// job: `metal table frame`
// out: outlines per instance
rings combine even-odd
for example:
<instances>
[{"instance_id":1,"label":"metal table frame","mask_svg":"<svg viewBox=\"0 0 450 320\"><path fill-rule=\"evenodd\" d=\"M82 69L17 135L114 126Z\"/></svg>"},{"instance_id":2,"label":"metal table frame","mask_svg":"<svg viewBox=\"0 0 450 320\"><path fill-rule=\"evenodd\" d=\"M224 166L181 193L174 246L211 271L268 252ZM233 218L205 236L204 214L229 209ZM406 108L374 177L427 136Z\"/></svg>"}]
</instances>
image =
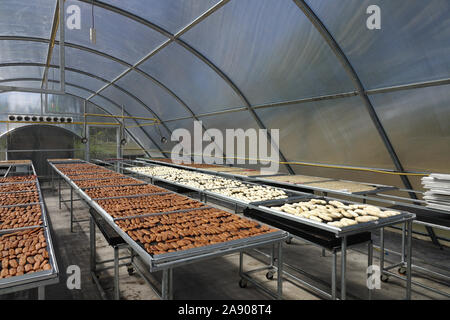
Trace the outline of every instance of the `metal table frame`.
<instances>
[{"instance_id":1,"label":"metal table frame","mask_svg":"<svg viewBox=\"0 0 450 320\"><path fill-rule=\"evenodd\" d=\"M305 224L335 233L337 237L341 238L341 299L346 300L346 263L347 235L380 229L381 230L387 226L392 226L399 223L404 223L403 230L412 230L412 221L416 215L410 214L403 214L403 219L395 218L384 218L382 223L379 222L365 223L365 227L361 229L361 225L357 226L347 227L345 233L340 229L306 219L300 218L287 214L281 214L282 217L304 223ZM167 180L162 177L149 175L133 171L126 168L124 170L145 176L150 179L166 183L198 192L202 201L207 202L207 197L217 199L234 204L236 213L239 207L252 207L256 209L262 209L250 203L246 202L230 197L222 195L206 189L202 190ZM403 265L406 266L406 276L404 279L406 282L406 299L411 299L411 262L412 250L411 252L412 241L411 232L407 232L407 249L410 253L403 256L402 261ZM332 277L332 294L330 295L332 299L336 299L335 285L334 281L336 272L336 263L332 269L334 274ZM372 264L373 258L373 244L371 243L368 252L368 259ZM300 196L315 198L319 197L309 194L294 192ZM346 195L353 195L343 192L328 190L334 193ZM390 271L384 269L384 265L381 263L380 269L384 271L382 273ZM186 167L172 164L173 167L177 167L181 169L186 169ZM274 211L267 208L269 210L262 210L274 215ZM317 191L328 192L328 191L313 187L310 189L320 189ZM340 199L325 197L331 200L340 200ZM247 180L243 182L253 184ZM153 162L162 165L165 163ZM358 196L365 199L365 196ZM371 292L368 296L371 297ZM280 215L275 212L276 215Z\"/></svg>"},{"instance_id":2,"label":"metal table frame","mask_svg":"<svg viewBox=\"0 0 450 320\"><path fill-rule=\"evenodd\" d=\"M45 287L49 285L59 283L59 272L51 238L47 217L47 211L44 202L38 178L36 180L31 182L36 184L38 194L40 201L38 204L41 208L41 216L43 223L42 225L3 230L0 231L0 235L32 228L43 228L44 234L47 244L47 249L49 256L49 262L53 269L43 271L4 279L0 279L0 295L37 288L38 296L39 300L45 300ZM29 171L33 173L37 177L34 166L31 162L26 164L30 167ZM23 166L24 164L16 164ZM11 164L13 167L15 164Z\"/></svg>"},{"instance_id":3,"label":"metal table frame","mask_svg":"<svg viewBox=\"0 0 450 320\"><path fill-rule=\"evenodd\" d=\"M114 219L79 187L60 171L49 161L50 165L71 188L71 196L74 189L79 195L89 206L97 211L102 217L119 235L129 245L133 258L135 252L149 268L150 272L163 271L161 295L162 299L169 299L173 297L173 269L178 266L184 265L211 258L225 255L267 245L279 244L288 238L288 233L283 231L278 231L243 239L229 241L212 245L175 252L152 256L147 253L141 246L130 238L119 226L114 223ZM276 297L281 299L282 289L282 278L281 276L278 285ZM247 274L247 280L256 284L258 283ZM119 263L115 263L116 271ZM119 290L117 285L115 290ZM279 269L282 270L281 264Z\"/></svg>"}]
</instances>

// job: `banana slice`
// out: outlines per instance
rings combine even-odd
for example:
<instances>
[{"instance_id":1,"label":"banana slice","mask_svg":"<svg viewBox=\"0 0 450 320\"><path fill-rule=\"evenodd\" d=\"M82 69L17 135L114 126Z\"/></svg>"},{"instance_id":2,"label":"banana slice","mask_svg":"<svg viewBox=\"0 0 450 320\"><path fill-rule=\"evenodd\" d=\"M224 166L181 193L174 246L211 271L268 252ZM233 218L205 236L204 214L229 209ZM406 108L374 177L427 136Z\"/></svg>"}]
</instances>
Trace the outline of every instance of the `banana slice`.
<instances>
[{"instance_id":1,"label":"banana slice","mask_svg":"<svg viewBox=\"0 0 450 320\"><path fill-rule=\"evenodd\" d=\"M389 215L387 216L392 216L399 215L400 213L400 212L392 210L387 210L382 212Z\"/></svg>"},{"instance_id":2,"label":"banana slice","mask_svg":"<svg viewBox=\"0 0 450 320\"><path fill-rule=\"evenodd\" d=\"M334 206L340 208L338 207L343 207L345 206L342 202L334 200L333 201L329 201L329 205L330 204Z\"/></svg>"},{"instance_id":3,"label":"banana slice","mask_svg":"<svg viewBox=\"0 0 450 320\"><path fill-rule=\"evenodd\" d=\"M341 228L345 226L342 222L338 221L333 221L335 222L329 222L326 224L336 227Z\"/></svg>"},{"instance_id":4,"label":"banana slice","mask_svg":"<svg viewBox=\"0 0 450 320\"><path fill-rule=\"evenodd\" d=\"M362 223L372 221L378 220L378 217L374 216L370 216L369 215L365 216L360 216L354 219L358 222Z\"/></svg>"},{"instance_id":5,"label":"banana slice","mask_svg":"<svg viewBox=\"0 0 450 320\"><path fill-rule=\"evenodd\" d=\"M333 220L333 218L328 215L323 213L319 213L318 216L320 218L323 220L330 222L334 221Z\"/></svg>"},{"instance_id":6,"label":"banana slice","mask_svg":"<svg viewBox=\"0 0 450 320\"><path fill-rule=\"evenodd\" d=\"M343 226L347 226L356 225L358 222L357 221L352 219L343 218L339 221L345 225Z\"/></svg>"},{"instance_id":7,"label":"banana slice","mask_svg":"<svg viewBox=\"0 0 450 320\"><path fill-rule=\"evenodd\" d=\"M322 222L322 219L316 216L311 215L309 218L311 220L317 221L318 222Z\"/></svg>"}]
</instances>

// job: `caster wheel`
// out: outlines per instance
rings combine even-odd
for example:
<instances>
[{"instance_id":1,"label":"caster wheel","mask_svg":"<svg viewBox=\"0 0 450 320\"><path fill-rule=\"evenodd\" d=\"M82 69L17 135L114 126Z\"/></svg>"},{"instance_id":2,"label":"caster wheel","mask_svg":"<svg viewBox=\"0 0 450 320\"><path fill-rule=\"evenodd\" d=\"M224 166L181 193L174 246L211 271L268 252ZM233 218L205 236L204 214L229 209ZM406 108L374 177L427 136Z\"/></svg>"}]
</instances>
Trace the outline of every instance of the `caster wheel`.
<instances>
[{"instance_id":1,"label":"caster wheel","mask_svg":"<svg viewBox=\"0 0 450 320\"><path fill-rule=\"evenodd\" d=\"M239 282L240 289L241 288L246 288L247 286L247 280L243 279L242 278Z\"/></svg>"},{"instance_id":2,"label":"caster wheel","mask_svg":"<svg viewBox=\"0 0 450 320\"><path fill-rule=\"evenodd\" d=\"M386 283L387 281L388 283L389 277L385 275L381 275L380 280L381 278L381 281Z\"/></svg>"},{"instance_id":3,"label":"caster wheel","mask_svg":"<svg viewBox=\"0 0 450 320\"><path fill-rule=\"evenodd\" d=\"M287 244L291 244L292 242L292 238L287 238L289 239L285 240L286 245Z\"/></svg>"},{"instance_id":4,"label":"caster wheel","mask_svg":"<svg viewBox=\"0 0 450 320\"><path fill-rule=\"evenodd\" d=\"M130 276L134 274L134 268L128 268L127 271Z\"/></svg>"},{"instance_id":5,"label":"caster wheel","mask_svg":"<svg viewBox=\"0 0 450 320\"><path fill-rule=\"evenodd\" d=\"M405 267L399 267L398 272L400 274L405 275L407 271Z\"/></svg>"},{"instance_id":6,"label":"caster wheel","mask_svg":"<svg viewBox=\"0 0 450 320\"><path fill-rule=\"evenodd\" d=\"M266 278L269 280L273 280L274 276L274 273L270 271L266 273Z\"/></svg>"}]
</instances>

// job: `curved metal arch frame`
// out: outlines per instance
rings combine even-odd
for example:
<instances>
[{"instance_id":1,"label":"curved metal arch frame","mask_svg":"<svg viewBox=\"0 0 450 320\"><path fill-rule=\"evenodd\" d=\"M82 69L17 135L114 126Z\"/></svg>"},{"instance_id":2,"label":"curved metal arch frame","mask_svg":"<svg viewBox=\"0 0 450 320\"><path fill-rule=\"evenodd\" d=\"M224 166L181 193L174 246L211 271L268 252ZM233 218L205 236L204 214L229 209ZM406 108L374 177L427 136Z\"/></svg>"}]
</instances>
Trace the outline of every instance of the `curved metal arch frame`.
<instances>
[{"instance_id":1,"label":"curved metal arch frame","mask_svg":"<svg viewBox=\"0 0 450 320\"><path fill-rule=\"evenodd\" d=\"M350 62L347 56L329 31L319 18L304 0L292 0L308 19L320 34L333 52L354 84L359 95L362 99L372 121L384 144L386 149L392 160L397 170L403 172L404 169L386 132L377 114L357 73ZM407 189L413 189L408 177L404 176L399 176ZM415 193L409 193L410 197L414 199L418 199Z\"/></svg>"},{"instance_id":2,"label":"curved metal arch frame","mask_svg":"<svg viewBox=\"0 0 450 320\"><path fill-rule=\"evenodd\" d=\"M145 149L137 138L130 132L126 129L125 129L127 132L138 145L142 148L145 153L150 156L149 152ZM111 113L102 107L94 103L90 102L88 103L90 103L107 114L112 115ZM10 130L0 134L0 138L14 130L18 129L23 127L18 127L20 128L14 128ZM79 96L70 93L66 93L66 95L71 96L77 99L84 100L84 99ZM81 136L70 130L63 127L57 127L68 131L69 131L77 136L81 138ZM118 119L114 118L118 123L119 123ZM33 124L27 124L30 125L35 125ZM26 122L25 125L27 125ZM47 125L50 126L52 125Z\"/></svg>"},{"instance_id":3,"label":"curved metal arch frame","mask_svg":"<svg viewBox=\"0 0 450 320\"><path fill-rule=\"evenodd\" d=\"M15 78L11 79L6 79L0 80L0 82L29 81L39 81L42 79L36 78ZM139 127L144 134L159 150L161 154L166 157L165 153L160 147L146 131ZM88 102L106 112L110 115L112 114L97 104L91 101L88 101L84 98L75 94L65 93L65 94L73 96ZM67 85L76 88L83 90L90 93L94 92L94 91L78 85L66 82ZM104 96L100 95L99 96L107 101L116 107L121 111L121 106L112 100ZM140 146L144 150L146 150L138 141L134 136L129 130L125 128L125 129L133 138ZM51 80L49 78L48 82L60 83L59 81ZM125 115L131 116L127 111L123 111L127 114ZM137 126L139 123L134 119L133 119ZM117 118L113 118L119 123L120 123ZM3 91L3 93L8 91ZM147 151L145 152L149 155Z\"/></svg>"},{"instance_id":4,"label":"curved metal arch frame","mask_svg":"<svg viewBox=\"0 0 450 320\"><path fill-rule=\"evenodd\" d=\"M188 105L169 88L158 80L142 70L137 68L133 70L140 74L154 83L165 91L177 101L195 120L199 121L196 115ZM65 46L98 55L104 58L107 58L128 68L132 68L132 65L125 61L105 53L83 46L76 44L65 42ZM140 99L125 89L115 83L113 83L108 80L102 78L101 80L108 84L113 86L129 96L140 104L159 120L168 132L173 132L166 126L165 121L161 120L159 116ZM51 41L44 38L12 36L0 36L0 40L26 41L48 43ZM31 65L31 63L5 63L0 66L25 65ZM72 71L77 69L66 67L65 69ZM56 39L54 44L60 44ZM57 69L59 66L52 65ZM206 129L203 125L203 128L206 132ZM219 149L223 152L219 145ZM100 79L97 75L98 79ZM94 93L99 94L95 92Z\"/></svg>"},{"instance_id":5,"label":"curved metal arch frame","mask_svg":"<svg viewBox=\"0 0 450 320\"><path fill-rule=\"evenodd\" d=\"M111 60L115 62L123 65L126 67L131 66L130 64L118 58L101 52L90 48L75 44L71 43L65 42L65 46L87 52L92 53ZM144 102L128 91L114 83L114 87L120 90L124 93L129 96L136 101L156 118L165 128L170 134L171 131L163 122L158 115L148 106ZM49 39L33 37L9 36L0 36L0 40L26 41L35 42L50 43ZM55 45L59 45L59 41L55 41ZM177 99L179 103L182 99ZM148 77L152 77L149 74ZM174 93L170 95L174 96ZM108 84L110 81L107 81Z\"/></svg>"},{"instance_id":6,"label":"curved metal arch frame","mask_svg":"<svg viewBox=\"0 0 450 320\"><path fill-rule=\"evenodd\" d=\"M112 84L120 79L130 71L133 70L140 70L137 67L144 62L171 43L174 42L180 45L199 59L211 69L230 86L230 87L238 96L244 104L253 119L261 129L266 129L269 141L278 151L280 157L283 162L287 162L287 160L277 144L273 141L269 131L252 107L248 100L243 93L223 71L197 50L179 38L180 36L188 31L197 24L229 2L229 0L219 2L181 30L174 35L160 26L153 23L145 19L135 15L127 11L105 3L100 1L80 0L82 2L89 3L121 15L144 25L154 30L167 37L169 39L140 60L131 68L120 75L111 81ZM291 175L295 173L291 166L287 164L284 164ZM105 88L100 88L97 92L98 93ZM196 115L191 111L196 120Z\"/></svg>"}]
</instances>

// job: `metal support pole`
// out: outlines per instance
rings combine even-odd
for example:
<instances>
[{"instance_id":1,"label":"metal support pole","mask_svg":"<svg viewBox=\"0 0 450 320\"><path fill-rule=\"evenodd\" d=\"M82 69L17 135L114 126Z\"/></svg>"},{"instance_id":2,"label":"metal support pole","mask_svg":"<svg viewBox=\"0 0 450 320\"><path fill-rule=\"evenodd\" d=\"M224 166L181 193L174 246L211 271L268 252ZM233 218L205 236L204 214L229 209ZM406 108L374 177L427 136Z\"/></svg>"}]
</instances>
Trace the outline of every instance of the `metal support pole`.
<instances>
[{"instance_id":1,"label":"metal support pole","mask_svg":"<svg viewBox=\"0 0 450 320\"><path fill-rule=\"evenodd\" d=\"M368 267L372 266L373 264L373 243L371 239L368 244ZM368 299L371 300L372 300L372 290L368 285Z\"/></svg>"},{"instance_id":2,"label":"metal support pole","mask_svg":"<svg viewBox=\"0 0 450 320\"><path fill-rule=\"evenodd\" d=\"M90 268L93 273L97 272L96 271L96 240L95 236L96 232L96 226L94 220L94 219L91 215L90 220Z\"/></svg>"},{"instance_id":3,"label":"metal support pole","mask_svg":"<svg viewBox=\"0 0 450 320\"><path fill-rule=\"evenodd\" d=\"M59 0L59 36L60 34L59 41L59 53L60 75L60 88L61 92L65 92L65 22L64 24L65 11L64 0Z\"/></svg>"},{"instance_id":4,"label":"metal support pole","mask_svg":"<svg viewBox=\"0 0 450 320\"><path fill-rule=\"evenodd\" d=\"M243 257L244 259L243 251L240 251L239 254L239 275L242 279L243 269Z\"/></svg>"},{"instance_id":5,"label":"metal support pole","mask_svg":"<svg viewBox=\"0 0 450 320\"><path fill-rule=\"evenodd\" d=\"M326 255L325 249L322 249L322 254L321 252L322 257L325 257Z\"/></svg>"},{"instance_id":6,"label":"metal support pole","mask_svg":"<svg viewBox=\"0 0 450 320\"><path fill-rule=\"evenodd\" d=\"M276 261L275 256L275 244L273 244L271 249L270 256L270 267L273 267L274 265L275 259Z\"/></svg>"},{"instance_id":7,"label":"metal support pole","mask_svg":"<svg viewBox=\"0 0 450 320\"><path fill-rule=\"evenodd\" d=\"M74 223L73 218L73 188L74 187L70 186L70 231L73 232L73 221Z\"/></svg>"},{"instance_id":8,"label":"metal support pole","mask_svg":"<svg viewBox=\"0 0 450 320\"><path fill-rule=\"evenodd\" d=\"M38 300L45 300L45 286L39 286L38 289Z\"/></svg>"},{"instance_id":9,"label":"metal support pole","mask_svg":"<svg viewBox=\"0 0 450 320\"><path fill-rule=\"evenodd\" d=\"M114 299L116 300L120 300L119 278L119 248L116 246L112 247L114 248Z\"/></svg>"},{"instance_id":10,"label":"metal support pole","mask_svg":"<svg viewBox=\"0 0 450 320\"><path fill-rule=\"evenodd\" d=\"M380 276L383 276L384 268L384 256L385 252L384 251L384 228L381 228L380 231Z\"/></svg>"},{"instance_id":11,"label":"metal support pole","mask_svg":"<svg viewBox=\"0 0 450 320\"><path fill-rule=\"evenodd\" d=\"M58 178L58 194L59 208L61 211L61 179L63 178Z\"/></svg>"},{"instance_id":12,"label":"metal support pole","mask_svg":"<svg viewBox=\"0 0 450 320\"><path fill-rule=\"evenodd\" d=\"M278 245L278 249L277 266L277 297L279 300L282 299L282 294L283 280L282 278L283 274L283 270L282 251L282 242L280 241Z\"/></svg>"},{"instance_id":13,"label":"metal support pole","mask_svg":"<svg viewBox=\"0 0 450 320\"><path fill-rule=\"evenodd\" d=\"M332 300L336 300L337 298L336 289L337 271L337 253L334 249L332 252L332 270L331 289L331 298Z\"/></svg>"},{"instance_id":14,"label":"metal support pole","mask_svg":"<svg viewBox=\"0 0 450 320\"><path fill-rule=\"evenodd\" d=\"M407 252L406 256L407 262L407 271L406 275L407 279L406 288L406 298L407 300L411 300L411 290L412 270L412 232L413 227L412 220L410 220L406 223L408 224L407 229L408 229L407 246Z\"/></svg>"},{"instance_id":15,"label":"metal support pole","mask_svg":"<svg viewBox=\"0 0 450 320\"><path fill-rule=\"evenodd\" d=\"M161 292L162 294L161 298L164 300L168 300L169 298L169 272L170 274L169 270L170 268L163 270L162 283L162 288Z\"/></svg>"},{"instance_id":16,"label":"metal support pole","mask_svg":"<svg viewBox=\"0 0 450 320\"><path fill-rule=\"evenodd\" d=\"M168 282L169 292L169 300L173 300L173 272L173 268L171 268L170 267L168 276L169 276Z\"/></svg>"},{"instance_id":17,"label":"metal support pole","mask_svg":"<svg viewBox=\"0 0 450 320\"><path fill-rule=\"evenodd\" d=\"M346 300L346 265L347 237L343 235L342 239L341 252L341 298L342 300Z\"/></svg>"},{"instance_id":18,"label":"metal support pole","mask_svg":"<svg viewBox=\"0 0 450 320\"><path fill-rule=\"evenodd\" d=\"M406 223L402 224L402 235L401 252L401 262L404 263L405 261L405 251L406 233Z\"/></svg>"}]
</instances>

